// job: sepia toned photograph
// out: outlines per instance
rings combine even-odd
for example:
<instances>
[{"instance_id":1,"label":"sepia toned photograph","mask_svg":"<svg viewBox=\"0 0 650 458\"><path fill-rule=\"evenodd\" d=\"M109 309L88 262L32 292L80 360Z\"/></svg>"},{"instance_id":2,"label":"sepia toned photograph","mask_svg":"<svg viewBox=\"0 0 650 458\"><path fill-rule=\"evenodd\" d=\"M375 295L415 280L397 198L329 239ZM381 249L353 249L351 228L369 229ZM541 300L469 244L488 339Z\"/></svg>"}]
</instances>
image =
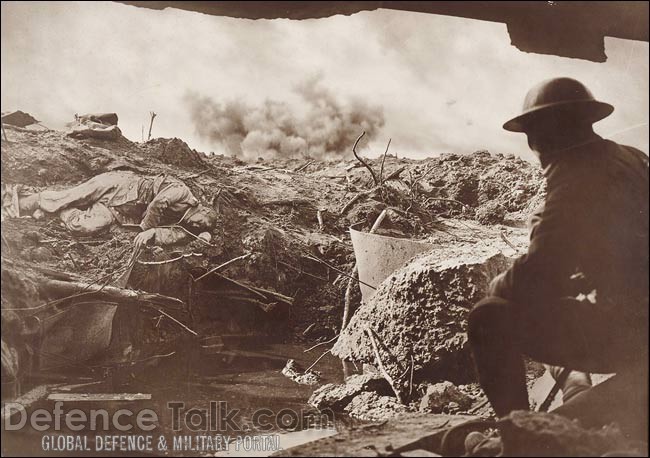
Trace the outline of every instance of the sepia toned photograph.
<instances>
[{"instance_id":1,"label":"sepia toned photograph","mask_svg":"<svg viewBox=\"0 0 650 458\"><path fill-rule=\"evenodd\" d=\"M101 457L362 456L366 457L648 456L649 274L649 3L637 1L1 1L1 230L2 456Z\"/></svg>"}]
</instances>

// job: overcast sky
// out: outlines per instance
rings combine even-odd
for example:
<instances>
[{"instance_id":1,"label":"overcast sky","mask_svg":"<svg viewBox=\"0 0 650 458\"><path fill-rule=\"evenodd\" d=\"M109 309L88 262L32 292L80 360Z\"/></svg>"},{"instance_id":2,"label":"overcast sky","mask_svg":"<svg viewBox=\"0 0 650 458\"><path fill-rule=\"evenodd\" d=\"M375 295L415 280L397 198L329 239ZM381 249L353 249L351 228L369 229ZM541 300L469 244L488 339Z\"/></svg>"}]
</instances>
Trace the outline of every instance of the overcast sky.
<instances>
[{"instance_id":1,"label":"overcast sky","mask_svg":"<svg viewBox=\"0 0 650 458\"><path fill-rule=\"evenodd\" d=\"M505 25L436 15L385 10L304 21L232 19L170 9L157 11L108 2L2 2L2 111L22 109L54 128L62 128L76 113L116 111L120 118L119 126L127 137L138 142L151 109L158 114L153 127L154 136L182 138L199 151L232 152L232 146L220 139L222 123L211 127L206 115L235 103L244 105L243 116L262 113L269 124L268 111L254 111L273 102L291 122L321 117L305 100L304 85L327 96L336 110L347 113L336 122L349 122L351 109L372 112L372 140L363 152L378 155L392 136L392 150L401 156L422 157L443 152L467 153L480 149L531 157L523 136L502 131L501 124L519 111L527 88L541 80L556 76L571 76L584 82L598 98L616 106L614 114L596 125L598 133L648 151L648 43L606 38L607 63L524 53L511 46ZM194 102L200 99L213 108L197 117ZM299 137L310 130L298 129Z\"/></svg>"}]
</instances>

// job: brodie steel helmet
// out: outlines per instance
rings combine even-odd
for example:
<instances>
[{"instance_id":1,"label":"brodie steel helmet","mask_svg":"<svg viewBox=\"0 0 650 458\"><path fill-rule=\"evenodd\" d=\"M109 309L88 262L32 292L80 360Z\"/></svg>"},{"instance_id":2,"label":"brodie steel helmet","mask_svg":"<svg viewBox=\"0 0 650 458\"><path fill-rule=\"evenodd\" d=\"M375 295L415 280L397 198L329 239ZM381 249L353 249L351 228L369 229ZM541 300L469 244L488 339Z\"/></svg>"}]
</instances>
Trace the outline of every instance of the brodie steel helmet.
<instances>
[{"instance_id":1,"label":"brodie steel helmet","mask_svg":"<svg viewBox=\"0 0 650 458\"><path fill-rule=\"evenodd\" d=\"M516 132L526 132L529 125L541 114L551 114L558 112L592 123L600 120L611 114L615 108L611 105L596 100L590 91L580 82L572 78L562 77L546 80L538 84L528 91L524 101L522 114L506 122L503 126L505 130Z\"/></svg>"}]
</instances>

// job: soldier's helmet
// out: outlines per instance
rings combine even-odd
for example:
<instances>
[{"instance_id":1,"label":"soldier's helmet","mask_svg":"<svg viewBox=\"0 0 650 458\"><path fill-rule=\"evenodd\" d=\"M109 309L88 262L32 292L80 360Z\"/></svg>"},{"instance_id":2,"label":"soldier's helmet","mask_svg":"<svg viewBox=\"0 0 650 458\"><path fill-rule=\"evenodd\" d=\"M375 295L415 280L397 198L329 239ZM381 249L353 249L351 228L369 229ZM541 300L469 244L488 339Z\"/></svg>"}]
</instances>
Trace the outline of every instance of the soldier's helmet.
<instances>
[{"instance_id":1,"label":"soldier's helmet","mask_svg":"<svg viewBox=\"0 0 650 458\"><path fill-rule=\"evenodd\" d=\"M596 100L591 92L585 85L574 79L566 77L547 79L538 84L528 91L524 101L522 113L506 122L503 126L505 130L516 132L526 132L541 116L554 115L569 116L588 123L594 123L610 115L614 109L612 105Z\"/></svg>"}]
</instances>

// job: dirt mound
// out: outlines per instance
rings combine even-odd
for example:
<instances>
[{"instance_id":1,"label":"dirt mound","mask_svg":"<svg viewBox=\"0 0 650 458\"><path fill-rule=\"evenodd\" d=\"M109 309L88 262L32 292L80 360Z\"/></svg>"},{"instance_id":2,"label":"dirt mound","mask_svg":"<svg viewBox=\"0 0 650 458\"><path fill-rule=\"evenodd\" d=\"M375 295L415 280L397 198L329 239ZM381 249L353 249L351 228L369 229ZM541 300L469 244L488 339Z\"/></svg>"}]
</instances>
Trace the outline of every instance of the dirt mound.
<instances>
[{"instance_id":1,"label":"dirt mound","mask_svg":"<svg viewBox=\"0 0 650 458\"><path fill-rule=\"evenodd\" d=\"M487 205L499 205L507 213L515 213L525 209L533 198L543 190L543 178L539 168L515 156L493 155L486 151L478 151L470 155L444 155L431 161L429 165L433 167L433 171L426 177L425 182L439 193L440 197L448 197L471 207L476 211Z\"/></svg>"},{"instance_id":2,"label":"dirt mound","mask_svg":"<svg viewBox=\"0 0 650 458\"><path fill-rule=\"evenodd\" d=\"M147 175L170 174L184 181L203 204L214 206L220 214L219 226L213 231L211 246L196 242L167 250L167 259L183 256L188 269L200 272L247 253L252 256L230 266L226 272L229 277L258 287L270 289L294 299L290 325L294 338L302 338L302 331L316 322L322 336L335 334L340 327L347 275L355 263L347 229L352 225L366 232L385 207L394 208L377 233L414 238L434 238L439 243L457 246L471 234L463 226L449 227L443 217L474 218L488 196L511 212L525 212L531 201L530 196L540 188L539 175L530 164L517 159L481 154L476 157L452 155L420 161L387 157L383 176L396 175L376 190L368 172L353 159L335 162L308 160L277 160L250 164L222 155L203 156L178 139L155 139L141 145L124 139L112 142L93 139L75 140L56 130L38 133L7 129L9 142L2 141L2 184L21 184L34 190L72 186L100 173L120 168L133 170ZM117 226L104 234L91 237L74 237L64 229L56 218L37 221L29 219L3 220L3 234L11 247L12 256L97 279L122 269L131 256L134 233ZM486 182L516 183L512 189L496 185L488 188ZM22 240L26 232L39 233L36 239ZM370 160L372 167L379 171L381 159ZM466 200L466 206L446 200L452 198ZM455 183L460 177L467 180L466 186ZM518 185L524 191L514 197Z\"/></svg>"},{"instance_id":3,"label":"dirt mound","mask_svg":"<svg viewBox=\"0 0 650 458\"><path fill-rule=\"evenodd\" d=\"M205 167L204 158L205 156L190 148L185 142L178 138L167 139L163 138L155 138L142 145L146 155L165 164L173 165L191 168L201 168Z\"/></svg>"},{"instance_id":4,"label":"dirt mound","mask_svg":"<svg viewBox=\"0 0 650 458\"><path fill-rule=\"evenodd\" d=\"M382 359L396 381L413 364L419 379L430 380L445 379L462 383L473 378L467 345L466 322L467 315L472 306L485 295L489 282L494 276L508 267L510 260L497 250L472 246L464 255L442 260L438 252L421 255L394 273L382 283L368 302L361 305L333 348L331 353L344 359L373 364L378 364L368 333L376 333Z\"/></svg>"},{"instance_id":5,"label":"dirt mound","mask_svg":"<svg viewBox=\"0 0 650 458\"><path fill-rule=\"evenodd\" d=\"M540 168L518 157L490 153L486 151L478 151L468 155L448 154L419 161L387 156L384 165L386 176L402 167L406 169L400 174L401 193L405 195L403 210L417 210L417 206L433 215L462 217L476 219L480 214L483 223L493 224L508 221L525 221L530 211L543 202L544 192L544 181ZM357 186L367 185L369 174L364 168L358 167L346 170L356 164L348 162L313 172L318 176L348 176L348 181ZM370 167L380 171L382 159L369 160ZM485 214L497 214L486 219Z\"/></svg>"}]
</instances>

